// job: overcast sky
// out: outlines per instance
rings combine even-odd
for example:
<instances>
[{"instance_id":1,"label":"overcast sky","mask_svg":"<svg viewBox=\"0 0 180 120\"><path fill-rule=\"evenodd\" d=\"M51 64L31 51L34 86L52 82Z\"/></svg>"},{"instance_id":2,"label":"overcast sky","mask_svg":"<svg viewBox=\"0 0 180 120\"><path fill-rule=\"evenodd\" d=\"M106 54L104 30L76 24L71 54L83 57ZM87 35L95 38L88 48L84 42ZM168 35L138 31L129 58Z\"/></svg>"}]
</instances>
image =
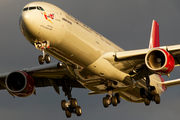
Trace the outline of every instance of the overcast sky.
<instances>
[{"instance_id":1,"label":"overcast sky","mask_svg":"<svg viewBox=\"0 0 180 120\"><path fill-rule=\"evenodd\" d=\"M148 47L152 20L156 20L160 26L160 38L162 46L167 45L180 44L180 0L43 0L52 3L59 7L104 36L126 50L140 49ZM78 100L78 104L82 107L82 116L80 117L73 115L70 119L77 120L104 120L108 119L135 120L150 120L154 119L163 120L179 120L180 116L180 86L176 86L168 89L161 97L161 104L157 105L153 102L148 108L143 103L139 104L135 103L131 103L124 100L116 107L111 106L105 109L102 103L102 99L105 95L89 96L88 95L89 90L81 89L73 89L73 96ZM38 55L43 53L39 51L27 41L20 31L19 26L19 18L22 8L28 3L34 0L0 0L0 68L0 73L22 69L28 67L39 65L37 59ZM51 86L47 88L40 88L36 89L37 94L36 96L32 95L26 98L14 98L5 90L0 92L0 120L61 120L68 119L65 117L65 113L61 108L61 100L66 99L63 92L58 96ZM166 81L180 77L180 68L176 68L171 74L171 78L165 77ZM54 58L51 62L58 62Z\"/></svg>"}]
</instances>

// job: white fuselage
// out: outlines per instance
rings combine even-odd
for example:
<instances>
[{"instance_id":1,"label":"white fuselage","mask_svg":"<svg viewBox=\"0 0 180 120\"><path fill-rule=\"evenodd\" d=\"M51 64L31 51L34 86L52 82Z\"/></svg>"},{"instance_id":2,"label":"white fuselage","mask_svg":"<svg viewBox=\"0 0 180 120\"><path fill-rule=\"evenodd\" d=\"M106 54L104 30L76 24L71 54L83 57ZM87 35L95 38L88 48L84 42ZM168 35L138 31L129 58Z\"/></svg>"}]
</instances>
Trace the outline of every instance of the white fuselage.
<instances>
[{"instance_id":1,"label":"white fuselage","mask_svg":"<svg viewBox=\"0 0 180 120\"><path fill-rule=\"evenodd\" d=\"M90 71L95 75L98 80L102 79L109 80L114 80L118 82L118 87L126 86L122 83L125 78L129 76L128 72L134 68L128 61L119 62L118 65L109 63L110 62L103 58L103 55L108 52L112 52L123 51L122 49L98 33L65 12L59 8L51 4L43 2L34 2L26 5L23 10L20 18L20 22L21 30L29 42L34 45L38 42L48 41L49 45L49 48L45 50L48 53L57 59L65 63L70 66L75 65L82 67L80 71L76 70L76 76L82 69L86 69ZM134 88L131 88L131 90L121 93L121 96L129 101L140 102L142 101L137 91L132 92L133 89L138 89L138 87ZM91 84L93 85L85 83L91 79L85 79L83 75L79 75L82 81L80 81L82 85L91 90L94 91L104 90L106 86L100 85L100 82L94 81L97 85ZM144 86L145 81L141 80L141 82L135 83L139 85L139 88ZM162 93L162 90L157 90L159 94ZM155 76L157 81L160 81L156 75ZM159 84L154 83L156 87ZM97 78L98 75L101 78Z\"/></svg>"}]
</instances>

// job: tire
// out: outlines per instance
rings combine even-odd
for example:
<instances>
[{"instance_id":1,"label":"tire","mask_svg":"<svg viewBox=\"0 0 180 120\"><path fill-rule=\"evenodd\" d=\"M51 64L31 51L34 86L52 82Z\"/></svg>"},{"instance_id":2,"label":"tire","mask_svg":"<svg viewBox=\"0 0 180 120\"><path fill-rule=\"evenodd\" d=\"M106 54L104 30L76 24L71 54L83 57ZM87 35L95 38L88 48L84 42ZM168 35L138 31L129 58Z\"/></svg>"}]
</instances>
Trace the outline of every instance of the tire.
<instances>
[{"instance_id":1,"label":"tire","mask_svg":"<svg viewBox=\"0 0 180 120\"><path fill-rule=\"evenodd\" d=\"M152 90L150 94L153 96L155 96L157 94L156 90Z\"/></svg>"},{"instance_id":2,"label":"tire","mask_svg":"<svg viewBox=\"0 0 180 120\"><path fill-rule=\"evenodd\" d=\"M103 105L106 109L109 105L108 102L109 98L108 97L104 97L103 100Z\"/></svg>"},{"instance_id":3,"label":"tire","mask_svg":"<svg viewBox=\"0 0 180 120\"><path fill-rule=\"evenodd\" d=\"M144 98L144 102L146 106L149 106L150 105L150 101L146 98Z\"/></svg>"},{"instance_id":4,"label":"tire","mask_svg":"<svg viewBox=\"0 0 180 120\"><path fill-rule=\"evenodd\" d=\"M50 63L51 58L50 57L47 53L45 56L45 59L46 63Z\"/></svg>"},{"instance_id":5,"label":"tire","mask_svg":"<svg viewBox=\"0 0 180 120\"><path fill-rule=\"evenodd\" d=\"M117 99L117 103L119 104L121 100L120 97L120 96L117 92L115 95Z\"/></svg>"},{"instance_id":6,"label":"tire","mask_svg":"<svg viewBox=\"0 0 180 120\"><path fill-rule=\"evenodd\" d=\"M117 100L116 96L114 96L110 99L113 99L111 101L113 106L117 106L118 103Z\"/></svg>"},{"instance_id":7,"label":"tire","mask_svg":"<svg viewBox=\"0 0 180 120\"><path fill-rule=\"evenodd\" d=\"M160 104L160 97L157 93L154 97L154 100L156 104Z\"/></svg>"},{"instance_id":8,"label":"tire","mask_svg":"<svg viewBox=\"0 0 180 120\"><path fill-rule=\"evenodd\" d=\"M62 110L67 110L66 101L64 100L61 101L61 106Z\"/></svg>"},{"instance_id":9,"label":"tire","mask_svg":"<svg viewBox=\"0 0 180 120\"><path fill-rule=\"evenodd\" d=\"M77 116L81 116L82 114L82 110L80 106L77 106L75 110L75 112Z\"/></svg>"},{"instance_id":10,"label":"tire","mask_svg":"<svg viewBox=\"0 0 180 120\"><path fill-rule=\"evenodd\" d=\"M71 101L71 104L72 108L76 109L74 108L76 108L78 104L76 99L74 97Z\"/></svg>"},{"instance_id":11,"label":"tire","mask_svg":"<svg viewBox=\"0 0 180 120\"><path fill-rule=\"evenodd\" d=\"M67 118L70 118L71 117L72 113L70 113L67 109L65 112Z\"/></svg>"},{"instance_id":12,"label":"tire","mask_svg":"<svg viewBox=\"0 0 180 120\"><path fill-rule=\"evenodd\" d=\"M43 56L41 55L40 54L38 58L39 64L43 65L41 64L44 64Z\"/></svg>"}]
</instances>

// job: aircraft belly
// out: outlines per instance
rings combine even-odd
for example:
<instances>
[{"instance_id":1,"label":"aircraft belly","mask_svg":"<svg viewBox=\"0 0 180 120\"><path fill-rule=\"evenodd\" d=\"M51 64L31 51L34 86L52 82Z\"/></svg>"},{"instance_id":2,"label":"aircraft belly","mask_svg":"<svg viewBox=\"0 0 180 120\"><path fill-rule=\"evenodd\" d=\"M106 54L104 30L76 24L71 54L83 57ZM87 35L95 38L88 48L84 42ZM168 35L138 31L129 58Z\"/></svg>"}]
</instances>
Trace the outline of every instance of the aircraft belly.
<instances>
[{"instance_id":1,"label":"aircraft belly","mask_svg":"<svg viewBox=\"0 0 180 120\"><path fill-rule=\"evenodd\" d=\"M144 99L140 97L136 96L130 92L120 92L119 94L122 99L123 97L123 99L128 101L131 102L140 103L144 102Z\"/></svg>"}]
</instances>

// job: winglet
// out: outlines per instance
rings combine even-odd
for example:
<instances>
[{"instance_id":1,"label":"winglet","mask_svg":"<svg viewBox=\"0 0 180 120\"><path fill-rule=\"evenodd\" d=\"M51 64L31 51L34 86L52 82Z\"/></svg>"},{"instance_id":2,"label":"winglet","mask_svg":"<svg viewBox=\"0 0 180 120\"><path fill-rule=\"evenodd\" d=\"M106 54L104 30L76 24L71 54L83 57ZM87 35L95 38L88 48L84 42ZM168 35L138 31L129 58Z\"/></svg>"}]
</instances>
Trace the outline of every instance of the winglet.
<instances>
[{"instance_id":1,"label":"winglet","mask_svg":"<svg viewBox=\"0 0 180 120\"><path fill-rule=\"evenodd\" d=\"M159 32L159 24L154 20L153 19L152 24L151 33L149 45L149 48L159 47L160 45Z\"/></svg>"}]
</instances>

